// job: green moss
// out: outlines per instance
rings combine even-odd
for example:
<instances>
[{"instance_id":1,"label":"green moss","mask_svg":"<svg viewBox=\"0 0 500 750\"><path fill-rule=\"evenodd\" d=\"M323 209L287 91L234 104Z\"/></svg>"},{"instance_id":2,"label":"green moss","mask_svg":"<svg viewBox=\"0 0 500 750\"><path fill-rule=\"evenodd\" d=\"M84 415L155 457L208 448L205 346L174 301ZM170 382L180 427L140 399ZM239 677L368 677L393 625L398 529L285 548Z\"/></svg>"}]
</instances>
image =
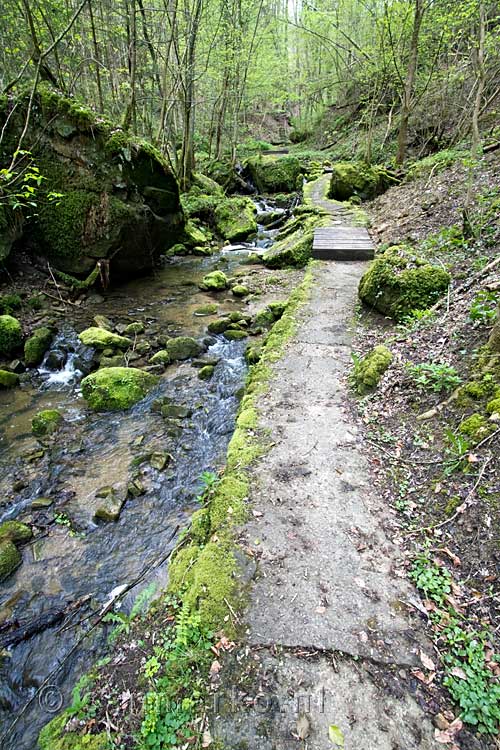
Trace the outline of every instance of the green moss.
<instances>
[{"instance_id":1,"label":"green moss","mask_svg":"<svg viewBox=\"0 0 500 750\"><path fill-rule=\"evenodd\" d=\"M459 426L459 431L470 438L476 443L487 437L497 429L496 425L490 422L482 415L478 413L475 413L461 422Z\"/></svg>"},{"instance_id":2,"label":"green moss","mask_svg":"<svg viewBox=\"0 0 500 750\"><path fill-rule=\"evenodd\" d=\"M205 275L199 285L200 289L208 291L221 291L227 289L228 285L228 279L225 273L219 270L215 270Z\"/></svg>"},{"instance_id":3,"label":"green moss","mask_svg":"<svg viewBox=\"0 0 500 750\"><path fill-rule=\"evenodd\" d=\"M116 367L100 369L84 378L81 383L83 396L87 401L92 409L99 411L110 411L127 409L142 399L158 382L158 377L135 368Z\"/></svg>"},{"instance_id":4,"label":"green moss","mask_svg":"<svg viewBox=\"0 0 500 750\"><path fill-rule=\"evenodd\" d=\"M51 720L41 731L38 738L38 746L39 750L111 750L112 747L105 732L97 734L81 734L74 732L65 732L65 727L71 717L67 711Z\"/></svg>"},{"instance_id":5,"label":"green moss","mask_svg":"<svg viewBox=\"0 0 500 750\"><path fill-rule=\"evenodd\" d=\"M248 333L246 331L233 329L226 329L223 334L227 340L232 341L242 340L248 337Z\"/></svg>"},{"instance_id":6,"label":"green moss","mask_svg":"<svg viewBox=\"0 0 500 750\"><path fill-rule=\"evenodd\" d=\"M127 349L132 345L132 341L128 338L114 333L105 329L96 327L91 327L79 333L79 339L84 345L99 349L112 348Z\"/></svg>"},{"instance_id":7,"label":"green moss","mask_svg":"<svg viewBox=\"0 0 500 750\"><path fill-rule=\"evenodd\" d=\"M9 520L0 524L0 542L8 540L17 543L23 543L29 541L32 537L32 531L29 526L21 522L14 520Z\"/></svg>"},{"instance_id":8,"label":"green moss","mask_svg":"<svg viewBox=\"0 0 500 750\"><path fill-rule=\"evenodd\" d=\"M222 333L228 329L231 324L231 319L224 317L226 318L221 318L210 322L207 328L210 333L218 334Z\"/></svg>"},{"instance_id":9,"label":"green moss","mask_svg":"<svg viewBox=\"0 0 500 750\"><path fill-rule=\"evenodd\" d=\"M384 167L368 165L361 162L334 163L328 196L334 200L346 201L355 195L364 200L372 198L381 193L391 185L399 181L394 174L390 173Z\"/></svg>"},{"instance_id":10,"label":"green moss","mask_svg":"<svg viewBox=\"0 0 500 750\"><path fill-rule=\"evenodd\" d=\"M486 410L488 414L500 414L500 397L498 397L488 402L487 407L486 405Z\"/></svg>"},{"instance_id":11,"label":"green moss","mask_svg":"<svg viewBox=\"0 0 500 750\"><path fill-rule=\"evenodd\" d=\"M10 388L14 387L19 384L19 376L15 373L4 370L0 370L0 389L6 388Z\"/></svg>"},{"instance_id":12,"label":"green moss","mask_svg":"<svg viewBox=\"0 0 500 750\"><path fill-rule=\"evenodd\" d=\"M21 297L17 294L5 294L0 297L0 311L2 314L6 314L10 315L14 310L19 309L22 305L22 301ZM1 223L0 225L0 233L2 230Z\"/></svg>"},{"instance_id":13,"label":"green moss","mask_svg":"<svg viewBox=\"0 0 500 750\"><path fill-rule=\"evenodd\" d=\"M12 541L8 540L0 541L0 582L11 575L22 562L22 557L19 551Z\"/></svg>"},{"instance_id":14,"label":"green moss","mask_svg":"<svg viewBox=\"0 0 500 750\"><path fill-rule=\"evenodd\" d=\"M58 202L45 201L40 207L38 222L43 238L43 243L51 256L57 259L72 258L78 258L81 254L82 250L84 230L87 216L91 209L97 209L99 202L99 196L89 191L79 189L79 190L67 190Z\"/></svg>"},{"instance_id":15,"label":"green moss","mask_svg":"<svg viewBox=\"0 0 500 750\"><path fill-rule=\"evenodd\" d=\"M478 401L495 396L498 388L495 378L491 373L486 373L479 379L470 381L459 388L457 395L457 404L460 406L466 406L474 401Z\"/></svg>"},{"instance_id":16,"label":"green moss","mask_svg":"<svg viewBox=\"0 0 500 750\"><path fill-rule=\"evenodd\" d=\"M214 370L215 369L213 365L207 365L205 366L200 368L198 372L198 377L202 380L208 380L212 377Z\"/></svg>"},{"instance_id":17,"label":"green moss","mask_svg":"<svg viewBox=\"0 0 500 750\"><path fill-rule=\"evenodd\" d=\"M451 276L441 268L431 265L411 253L410 249L404 246L393 246L377 257L362 278L359 285L359 297L366 304L387 316L400 320L414 311L427 309L447 292Z\"/></svg>"},{"instance_id":18,"label":"green moss","mask_svg":"<svg viewBox=\"0 0 500 750\"><path fill-rule=\"evenodd\" d=\"M218 308L215 303L211 304L210 303L196 308L193 312L194 315L202 317L209 316L217 314Z\"/></svg>"},{"instance_id":19,"label":"green moss","mask_svg":"<svg viewBox=\"0 0 500 750\"><path fill-rule=\"evenodd\" d=\"M36 329L31 337L26 340L24 347L24 359L27 367L35 367L41 363L46 352L49 348L53 337L53 331L45 327L41 327Z\"/></svg>"},{"instance_id":20,"label":"green moss","mask_svg":"<svg viewBox=\"0 0 500 750\"><path fill-rule=\"evenodd\" d=\"M257 223L255 217L256 209L254 204L250 199L243 197L235 197L218 201L214 214L214 218L216 230L221 237L230 241L242 240L253 234L257 231Z\"/></svg>"},{"instance_id":21,"label":"green moss","mask_svg":"<svg viewBox=\"0 0 500 750\"><path fill-rule=\"evenodd\" d=\"M54 409L50 409L48 410L42 410L33 417L32 422L32 433L38 437L42 437L50 435L56 431L62 420L62 416L60 412Z\"/></svg>"},{"instance_id":22,"label":"green moss","mask_svg":"<svg viewBox=\"0 0 500 750\"><path fill-rule=\"evenodd\" d=\"M253 182L261 193L291 193L301 188L303 168L299 160L293 156L285 156L278 158L267 158L257 157L249 159L246 164L251 176Z\"/></svg>"},{"instance_id":23,"label":"green moss","mask_svg":"<svg viewBox=\"0 0 500 750\"><path fill-rule=\"evenodd\" d=\"M151 357L149 361L152 364L157 364L166 365L170 364L172 360L170 355L167 350L160 350Z\"/></svg>"},{"instance_id":24,"label":"green moss","mask_svg":"<svg viewBox=\"0 0 500 750\"><path fill-rule=\"evenodd\" d=\"M201 353L202 348L198 342L194 338L180 336L182 337L175 337L168 340L166 345L166 349L172 361L185 360L197 356Z\"/></svg>"},{"instance_id":25,"label":"green moss","mask_svg":"<svg viewBox=\"0 0 500 750\"><path fill-rule=\"evenodd\" d=\"M270 268L303 267L311 259L314 231L317 227L329 225L330 218L322 211L307 209L305 213L287 222L278 235L277 240L269 250L265 252L262 259L265 265Z\"/></svg>"},{"instance_id":26,"label":"green moss","mask_svg":"<svg viewBox=\"0 0 500 750\"><path fill-rule=\"evenodd\" d=\"M236 297L241 298L247 296L249 293L249 288L244 285L240 284L236 284L231 288L232 294Z\"/></svg>"},{"instance_id":27,"label":"green moss","mask_svg":"<svg viewBox=\"0 0 500 750\"><path fill-rule=\"evenodd\" d=\"M8 355L22 344L22 328L20 322L15 318L9 315L0 315L0 355Z\"/></svg>"},{"instance_id":28,"label":"green moss","mask_svg":"<svg viewBox=\"0 0 500 750\"><path fill-rule=\"evenodd\" d=\"M352 380L358 393L364 395L375 388L390 365L392 361L392 354L384 345L377 345L364 358L359 359L355 362L352 374Z\"/></svg>"}]
</instances>

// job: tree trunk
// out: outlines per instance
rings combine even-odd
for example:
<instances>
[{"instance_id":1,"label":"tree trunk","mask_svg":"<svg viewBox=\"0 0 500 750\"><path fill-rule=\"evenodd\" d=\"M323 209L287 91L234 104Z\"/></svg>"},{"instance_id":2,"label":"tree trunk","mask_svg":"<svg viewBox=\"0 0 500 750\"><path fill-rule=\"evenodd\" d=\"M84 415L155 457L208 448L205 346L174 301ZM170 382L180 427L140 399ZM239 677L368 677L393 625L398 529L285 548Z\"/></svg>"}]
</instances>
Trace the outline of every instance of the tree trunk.
<instances>
[{"instance_id":1,"label":"tree trunk","mask_svg":"<svg viewBox=\"0 0 500 750\"><path fill-rule=\"evenodd\" d=\"M398 135L398 147L396 159L396 164L401 165L405 162L409 119L411 111L413 92L417 66L419 38L421 26L425 9L423 4L424 0L415 0L415 8L410 46L409 57L406 79L403 94L399 128Z\"/></svg>"}]
</instances>

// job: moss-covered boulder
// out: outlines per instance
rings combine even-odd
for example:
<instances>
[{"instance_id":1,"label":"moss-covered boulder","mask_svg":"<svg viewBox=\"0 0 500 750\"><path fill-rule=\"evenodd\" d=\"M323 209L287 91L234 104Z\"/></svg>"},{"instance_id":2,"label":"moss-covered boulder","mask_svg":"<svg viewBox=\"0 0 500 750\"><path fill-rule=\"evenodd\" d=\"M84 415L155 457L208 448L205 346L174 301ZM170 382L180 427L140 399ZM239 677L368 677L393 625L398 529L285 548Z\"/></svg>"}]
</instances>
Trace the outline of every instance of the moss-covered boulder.
<instances>
[{"instance_id":1,"label":"moss-covered boulder","mask_svg":"<svg viewBox=\"0 0 500 750\"><path fill-rule=\"evenodd\" d=\"M231 288L232 293L235 297L242 298L248 295L250 292L247 286L242 284L236 284Z\"/></svg>"},{"instance_id":2,"label":"moss-covered boulder","mask_svg":"<svg viewBox=\"0 0 500 750\"><path fill-rule=\"evenodd\" d=\"M210 322L207 328L210 333L219 334L223 333L227 329L231 326L231 321L229 317L224 317Z\"/></svg>"},{"instance_id":3,"label":"moss-covered boulder","mask_svg":"<svg viewBox=\"0 0 500 750\"><path fill-rule=\"evenodd\" d=\"M17 319L10 315L0 315L0 355L8 355L13 351L21 346L23 337L21 324Z\"/></svg>"},{"instance_id":4,"label":"moss-covered boulder","mask_svg":"<svg viewBox=\"0 0 500 750\"><path fill-rule=\"evenodd\" d=\"M44 180L40 189L36 218L30 224L33 238L55 268L69 274L86 276L102 260L109 261L110 280L150 270L158 256L177 241L184 225L184 218L176 179L163 155L149 144L135 139L115 125L72 99L63 97L42 84L34 98L23 147L31 151ZM23 96L5 121L5 113L0 113L0 128L6 125L0 156L1 161L8 163L9 144L15 144L25 121L29 97ZM57 200L50 200L49 192L62 194Z\"/></svg>"},{"instance_id":5,"label":"moss-covered boulder","mask_svg":"<svg viewBox=\"0 0 500 750\"><path fill-rule=\"evenodd\" d=\"M462 421L459 426L459 432L468 437L473 443L477 443L487 437L498 429L498 425L493 422L491 422L483 415L479 413L475 413Z\"/></svg>"},{"instance_id":6,"label":"moss-covered boulder","mask_svg":"<svg viewBox=\"0 0 500 750\"><path fill-rule=\"evenodd\" d=\"M206 365L202 367L201 367L198 372L198 377L202 380L209 380L212 376L215 368L214 365Z\"/></svg>"},{"instance_id":7,"label":"moss-covered boulder","mask_svg":"<svg viewBox=\"0 0 500 750\"><path fill-rule=\"evenodd\" d=\"M257 231L257 224L255 216L256 212L256 208L253 202L249 198L241 197L236 197L232 198L228 198L218 201L214 214L215 227L217 232L221 237L230 241L244 240L250 235Z\"/></svg>"},{"instance_id":8,"label":"moss-covered boulder","mask_svg":"<svg viewBox=\"0 0 500 750\"><path fill-rule=\"evenodd\" d=\"M112 486L107 486L98 490L96 494L98 501L94 514L94 520L99 520L109 522L118 520L125 501L125 497L120 495Z\"/></svg>"},{"instance_id":9,"label":"moss-covered boulder","mask_svg":"<svg viewBox=\"0 0 500 750\"><path fill-rule=\"evenodd\" d=\"M35 367L41 363L46 352L49 348L53 338L53 331L46 327L40 327L34 331L32 335L26 341L24 345L24 359L27 367Z\"/></svg>"},{"instance_id":10,"label":"moss-covered boulder","mask_svg":"<svg viewBox=\"0 0 500 750\"><path fill-rule=\"evenodd\" d=\"M229 285L228 279L225 273L219 270L215 270L205 275L199 284L199 288L206 291L221 291L227 289Z\"/></svg>"},{"instance_id":11,"label":"moss-covered boulder","mask_svg":"<svg viewBox=\"0 0 500 750\"><path fill-rule=\"evenodd\" d=\"M161 365L165 366L171 363L172 359L168 351L164 349L157 351L150 359L149 362L155 365Z\"/></svg>"},{"instance_id":12,"label":"moss-covered boulder","mask_svg":"<svg viewBox=\"0 0 500 750\"><path fill-rule=\"evenodd\" d=\"M0 389L10 388L14 387L19 384L19 376L15 373L5 370L0 370Z\"/></svg>"},{"instance_id":13,"label":"moss-covered boulder","mask_svg":"<svg viewBox=\"0 0 500 750\"><path fill-rule=\"evenodd\" d=\"M0 543L1 543L7 540L16 543L24 543L28 541L32 538L32 530L28 525L16 520L9 520L0 524Z\"/></svg>"},{"instance_id":14,"label":"moss-covered boulder","mask_svg":"<svg viewBox=\"0 0 500 750\"><path fill-rule=\"evenodd\" d=\"M194 338L182 336L172 338L167 341L166 350L172 361L186 360L199 355L202 350L202 346Z\"/></svg>"},{"instance_id":15,"label":"moss-covered boulder","mask_svg":"<svg viewBox=\"0 0 500 750\"><path fill-rule=\"evenodd\" d=\"M22 558L21 554L13 542L9 540L0 541L0 581L2 581L13 573L22 562Z\"/></svg>"},{"instance_id":16,"label":"moss-covered boulder","mask_svg":"<svg viewBox=\"0 0 500 750\"><path fill-rule=\"evenodd\" d=\"M32 431L35 436L40 437L45 437L55 432L59 426L62 420L62 415L58 410L52 409L42 410L33 417L32 422Z\"/></svg>"},{"instance_id":17,"label":"moss-covered boulder","mask_svg":"<svg viewBox=\"0 0 500 750\"><path fill-rule=\"evenodd\" d=\"M314 208L306 208L300 215L289 220L280 231L277 236L276 241L270 249L265 252L262 258L263 263L269 268L300 267L305 266L312 256L312 248L315 228L329 224L329 217L323 212Z\"/></svg>"},{"instance_id":18,"label":"moss-covered boulder","mask_svg":"<svg viewBox=\"0 0 500 750\"><path fill-rule=\"evenodd\" d=\"M450 282L450 275L440 267L432 265L412 252L411 248L404 246L394 246L377 256L361 280L359 286L359 296L362 302L389 317L400 320L414 311L427 309L446 293Z\"/></svg>"},{"instance_id":19,"label":"moss-covered boulder","mask_svg":"<svg viewBox=\"0 0 500 750\"><path fill-rule=\"evenodd\" d=\"M218 308L215 303L210 303L198 307L193 311L193 315L201 317L211 316L217 314Z\"/></svg>"},{"instance_id":20,"label":"moss-covered boulder","mask_svg":"<svg viewBox=\"0 0 500 750\"><path fill-rule=\"evenodd\" d=\"M300 160L293 156L285 156L281 157L257 157L249 159L246 164L246 168L252 181L260 193L292 193L301 187L303 169Z\"/></svg>"},{"instance_id":21,"label":"moss-covered boulder","mask_svg":"<svg viewBox=\"0 0 500 750\"><path fill-rule=\"evenodd\" d=\"M383 167L375 165L368 165L361 162L336 163L332 169L332 174L328 193L328 197L341 201L349 200L352 196L356 196L363 200L371 199L385 191L392 184L396 184L398 180L395 175Z\"/></svg>"},{"instance_id":22,"label":"moss-covered boulder","mask_svg":"<svg viewBox=\"0 0 500 750\"><path fill-rule=\"evenodd\" d=\"M143 398L158 383L158 377L136 368L116 367L102 368L84 378L81 383L83 396L91 408L97 411L111 411L128 409Z\"/></svg>"},{"instance_id":23,"label":"moss-covered boulder","mask_svg":"<svg viewBox=\"0 0 500 750\"><path fill-rule=\"evenodd\" d=\"M131 339L117 334L103 328L91 327L79 333L79 340L86 346L92 347L97 349L116 348L125 350L132 345Z\"/></svg>"},{"instance_id":24,"label":"moss-covered boulder","mask_svg":"<svg viewBox=\"0 0 500 750\"><path fill-rule=\"evenodd\" d=\"M364 395L375 388L390 365L392 361L392 355L389 349L382 345L377 345L364 357L356 360L353 368L352 379L354 385L357 391L360 395Z\"/></svg>"}]
</instances>

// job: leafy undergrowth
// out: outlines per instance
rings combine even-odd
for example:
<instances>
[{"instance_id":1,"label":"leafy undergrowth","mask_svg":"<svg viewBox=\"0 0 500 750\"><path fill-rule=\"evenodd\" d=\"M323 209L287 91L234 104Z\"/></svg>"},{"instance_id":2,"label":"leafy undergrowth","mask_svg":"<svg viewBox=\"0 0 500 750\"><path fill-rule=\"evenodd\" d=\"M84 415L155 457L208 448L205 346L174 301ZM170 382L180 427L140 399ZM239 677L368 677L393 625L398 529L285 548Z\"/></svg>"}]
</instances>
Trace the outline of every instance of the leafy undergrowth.
<instances>
[{"instance_id":1,"label":"leafy undergrowth","mask_svg":"<svg viewBox=\"0 0 500 750\"><path fill-rule=\"evenodd\" d=\"M495 171L490 160L484 174L478 175L469 235L464 237L459 208L450 202L447 213L440 212L441 227L436 231L435 218L420 219L418 244L412 227L407 235L393 225L395 213L379 214L376 221L385 222L384 234L414 244L419 254L446 268L453 278L448 296L428 311L416 311L398 326L363 309L359 313L356 354L363 357L375 344L383 344L392 352L392 363L376 390L357 402L368 443L373 447L372 464L378 491L392 509L396 535L408 550L408 572L422 596L421 610L435 643L436 660L429 660L425 671L416 670L413 675L423 684L436 717L436 740L451 747L498 747L496 737L500 727L500 648L498 644L500 533L500 356L487 346L500 298L500 225L498 219L500 193L490 180L498 182L498 163ZM394 189L403 202L413 197L414 183ZM454 190L454 173L441 173ZM385 199L387 206L396 203L390 190ZM471 739L469 729L477 736Z\"/></svg>"}]
</instances>

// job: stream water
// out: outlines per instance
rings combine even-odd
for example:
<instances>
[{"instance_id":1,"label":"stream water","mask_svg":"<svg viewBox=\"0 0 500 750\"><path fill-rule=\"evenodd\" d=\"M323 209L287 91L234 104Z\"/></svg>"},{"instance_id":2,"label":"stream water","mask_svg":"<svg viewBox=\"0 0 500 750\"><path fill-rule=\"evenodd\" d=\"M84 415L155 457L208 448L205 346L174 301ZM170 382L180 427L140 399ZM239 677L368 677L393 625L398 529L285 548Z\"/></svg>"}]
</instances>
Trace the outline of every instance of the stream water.
<instances>
[{"instance_id":1,"label":"stream water","mask_svg":"<svg viewBox=\"0 0 500 750\"><path fill-rule=\"evenodd\" d=\"M149 571L129 593L120 605L128 610L140 591L153 583L159 591L167 581L168 565L164 560L196 506L202 472L222 467L238 406L238 394L245 379L244 341L230 342L219 336L206 337L207 318L194 315L195 308L215 300L196 287L202 276L217 266L231 275L242 266L249 252L269 245L276 231L260 228L256 241L227 248L208 258L178 258L152 276L117 287L88 309L89 319L98 312L117 322L145 321L147 332L193 336L208 343L207 356L218 360L212 380L202 382L189 362L168 367L158 386L142 401L127 412L100 414L90 413L80 395L80 381L94 354L79 343L75 330L68 321L60 330L43 365L20 389L0 392L0 521L18 517L32 522L38 531L31 543L22 548L23 565L1 585L0 596L0 632L7 621L28 622L84 599L70 617L0 653L0 732L5 750L34 750L39 729L50 720L61 696L64 705L71 701L71 690L80 675L106 652L106 627L98 627L67 657L92 620L87 616L102 607L119 587L129 585L145 570ZM172 458L162 472L138 461L140 480L146 491L139 497L128 497L118 522L95 523L96 491L106 485L127 488L132 460L152 451L167 451ZM66 421L49 449L40 456L40 445L31 435L31 419L39 410L57 407ZM174 435L161 415L151 410L154 399L167 396L190 411L178 433ZM219 313L243 308L243 303L219 294ZM32 501L46 497L54 501L48 508L33 510ZM41 689L46 680L58 690ZM260 212L268 207L258 203Z\"/></svg>"}]
</instances>

